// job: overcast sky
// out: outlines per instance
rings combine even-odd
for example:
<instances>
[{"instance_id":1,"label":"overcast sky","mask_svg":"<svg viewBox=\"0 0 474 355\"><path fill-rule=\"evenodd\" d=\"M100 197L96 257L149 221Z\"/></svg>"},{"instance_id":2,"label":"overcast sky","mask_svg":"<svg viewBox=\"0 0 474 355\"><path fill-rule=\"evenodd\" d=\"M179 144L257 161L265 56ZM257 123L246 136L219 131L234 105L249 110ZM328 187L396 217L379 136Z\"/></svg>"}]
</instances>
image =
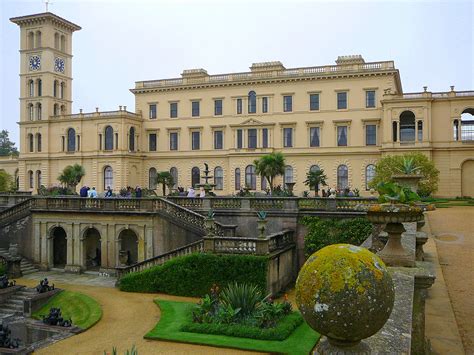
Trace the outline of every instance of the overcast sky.
<instances>
[{"instance_id":1,"label":"overcast sky","mask_svg":"<svg viewBox=\"0 0 474 355\"><path fill-rule=\"evenodd\" d=\"M400 70L404 92L420 92L425 84L433 91L448 91L450 85L455 85L457 90L474 90L474 6L471 0L451 1L298 1L228 1L173 1L53 0L50 11L83 27L73 35L73 113L83 108L85 113L98 107L102 110L115 110L120 105L127 105L129 110L134 109L134 97L128 90L134 87L134 81L178 77L183 69L204 68L211 74L247 71L252 62L280 60L287 68L333 64L338 55L362 54L366 61L394 60L396 67ZM9 130L13 140L18 143L19 97L19 28L8 20L12 17L44 12L43 0L16 1L12 0L0 0L0 128Z\"/></svg>"}]
</instances>

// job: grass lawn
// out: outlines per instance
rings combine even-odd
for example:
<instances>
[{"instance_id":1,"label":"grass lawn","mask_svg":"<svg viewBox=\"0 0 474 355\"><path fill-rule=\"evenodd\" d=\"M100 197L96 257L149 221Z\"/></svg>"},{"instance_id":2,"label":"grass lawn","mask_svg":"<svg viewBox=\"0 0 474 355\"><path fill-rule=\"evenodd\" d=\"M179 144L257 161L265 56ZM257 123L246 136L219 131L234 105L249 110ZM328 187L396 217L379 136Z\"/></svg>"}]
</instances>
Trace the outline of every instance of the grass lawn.
<instances>
[{"instance_id":1,"label":"grass lawn","mask_svg":"<svg viewBox=\"0 0 474 355\"><path fill-rule=\"evenodd\" d=\"M48 315L51 307L60 308L63 318L72 320L73 325L85 330L97 323L102 318L102 309L98 302L94 299L86 295L81 293L64 290L53 297L39 310L33 313L31 317L38 319L42 319L41 315Z\"/></svg>"},{"instance_id":2,"label":"grass lawn","mask_svg":"<svg viewBox=\"0 0 474 355\"><path fill-rule=\"evenodd\" d=\"M474 199L470 198L458 198L454 199L440 198L426 198L428 199L423 199L424 202L428 202L433 203L436 207L437 208L447 208L456 206L465 207L474 207Z\"/></svg>"},{"instance_id":3,"label":"grass lawn","mask_svg":"<svg viewBox=\"0 0 474 355\"><path fill-rule=\"evenodd\" d=\"M181 325L185 323L190 309L194 305L191 303L160 300L155 300L161 311L161 316L160 320L152 330L145 335L145 339L163 340L214 346L219 347L232 348L265 352L276 353L309 354L319 339L320 335L313 330L305 323L299 326L288 338L283 341L278 341L258 340L246 338L185 332L180 331Z\"/></svg>"}]
</instances>

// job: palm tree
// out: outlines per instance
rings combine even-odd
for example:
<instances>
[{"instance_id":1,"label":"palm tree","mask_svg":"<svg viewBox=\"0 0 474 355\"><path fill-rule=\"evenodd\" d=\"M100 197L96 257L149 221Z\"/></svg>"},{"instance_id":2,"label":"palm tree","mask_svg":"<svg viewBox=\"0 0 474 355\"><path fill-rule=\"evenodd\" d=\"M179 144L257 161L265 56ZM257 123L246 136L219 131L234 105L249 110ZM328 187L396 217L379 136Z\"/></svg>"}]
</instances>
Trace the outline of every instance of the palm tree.
<instances>
[{"instance_id":1,"label":"palm tree","mask_svg":"<svg viewBox=\"0 0 474 355\"><path fill-rule=\"evenodd\" d=\"M318 196L319 186L320 185L327 186L326 181L327 177L324 173L324 169L319 170L309 171L306 176L307 178L304 182L304 184L310 187L310 189L314 188L315 193L315 197Z\"/></svg>"},{"instance_id":2,"label":"palm tree","mask_svg":"<svg viewBox=\"0 0 474 355\"><path fill-rule=\"evenodd\" d=\"M166 171L162 171L164 172L159 172L156 177L156 183L157 185L162 184L162 190L163 196L166 196L166 185L170 188L174 185L174 181L173 177L170 172Z\"/></svg>"},{"instance_id":3,"label":"palm tree","mask_svg":"<svg viewBox=\"0 0 474 355\"><path fill-rule=\"evenodd\" d=\"M259 159L254 161L254 164L256 168L256 173L261 176L265 178L268 182L270 187L271 192L273 193L274 187L273 183L276 176L284 174L285 168L285 160L284 155L280 152L274 152L263 156Z\"/></svg>"},{"instance_id":4,"label":"palm tree","mask_svg":"<svg viewBox=\"0 0 474 355\"><path fill-rule=\"evenodd\" d=\"M58 180L63 184L74 191L75 191L76 187L84 176L85 176L85 168L78 164L74 164L73 166L69 165L65 167L60 175L59 174Z\"/></svg>"}]
</instances>

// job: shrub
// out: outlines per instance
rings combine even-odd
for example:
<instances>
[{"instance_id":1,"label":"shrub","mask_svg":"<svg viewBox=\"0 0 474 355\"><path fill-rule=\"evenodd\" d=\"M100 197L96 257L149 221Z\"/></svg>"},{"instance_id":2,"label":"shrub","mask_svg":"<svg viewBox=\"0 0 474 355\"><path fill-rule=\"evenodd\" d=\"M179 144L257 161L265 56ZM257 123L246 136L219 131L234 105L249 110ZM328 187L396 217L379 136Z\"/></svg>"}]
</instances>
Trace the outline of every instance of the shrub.
<instances>
[{"instance_id":1,"label":"shrub","mask_svg":"<svg viewBox=\"0 0 474 355\"><path fill-rule=\"evenodd\" d=\"M6 266L4 264L0 264L0 276L2 276L6 274Z\"/></svg>"},{"instance_id":2,"label":"shrub","mask_svg":"<svg viewBox=\"0 0 474 355\"><path fill-rule=\"evenodd\" d=\"M240 309L240 315L247 316L251 314L255 311L258 304L261 300L262 296L260 291L257 286L245 283L240 284L236 282L234 282L227 285L222 292L220 296L222 300L223 304L231 306L234 309Z\"/></svg>"},{"instance_id":3,"label":"shrub","mask_svg":"<svg viewBox=\"0 0 474 355\"><path fill-rule=\"evenodd\" d=\"M173 259L161 265L139 272L125 275L120 281L119 290L133 292L161 292L174 295L200 297L206 294L214 284L225 286L231 282L247 282L255 285L262 291L266 290L267 258L262 256L242 255L220 255L201 253L197 253Z\"/></svg>"},{"instance_id":4,"label":"shrub","mask_svg":"<svg viewBox=\"0 0 474 355\"><path fill-rule=\"evenodd\" d=\"M355 245L359 245L369 236L372 231L372 224L365 218L358 218L346 220L334 219L323 219L316 217L305 216L301 221L303 225L307 226L308 232L305 238L305 256L308 257L320 249L326 246L339 243L347 243Z\"/></svg>"}]
</instances>

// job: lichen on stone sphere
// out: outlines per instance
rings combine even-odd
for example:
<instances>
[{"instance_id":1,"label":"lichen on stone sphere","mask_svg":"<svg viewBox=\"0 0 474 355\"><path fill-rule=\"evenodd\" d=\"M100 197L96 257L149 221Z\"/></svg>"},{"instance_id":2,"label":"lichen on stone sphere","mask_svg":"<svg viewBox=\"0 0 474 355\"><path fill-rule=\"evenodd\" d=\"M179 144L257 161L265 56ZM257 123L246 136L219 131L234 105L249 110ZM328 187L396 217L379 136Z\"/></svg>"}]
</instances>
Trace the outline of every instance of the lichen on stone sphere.
<instances>
[{"instance_id":1,"label":"lichen on stone sphere","mask_svg":"<svg viewBox=\"0 0 474 355\"><path fill-rule=\"evenodd\" d=\"M394 288L392 278L382 260L367 249L347 244L336 244L325 247L311 255L300 270L296 284L296 301L299 309L307 323L315 330L321 334L326 335L330 341L341 343L355 343L374 334L381 329L390 316L394 302Z\"/></svg>"}]
</instances>

